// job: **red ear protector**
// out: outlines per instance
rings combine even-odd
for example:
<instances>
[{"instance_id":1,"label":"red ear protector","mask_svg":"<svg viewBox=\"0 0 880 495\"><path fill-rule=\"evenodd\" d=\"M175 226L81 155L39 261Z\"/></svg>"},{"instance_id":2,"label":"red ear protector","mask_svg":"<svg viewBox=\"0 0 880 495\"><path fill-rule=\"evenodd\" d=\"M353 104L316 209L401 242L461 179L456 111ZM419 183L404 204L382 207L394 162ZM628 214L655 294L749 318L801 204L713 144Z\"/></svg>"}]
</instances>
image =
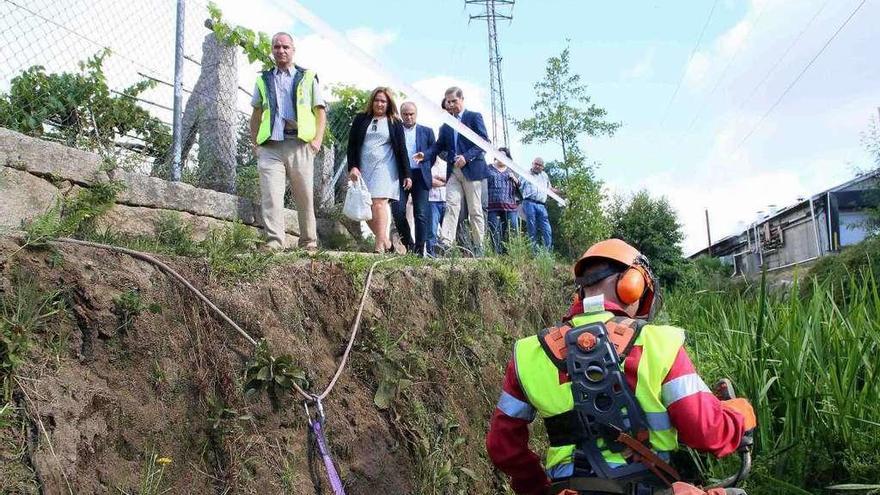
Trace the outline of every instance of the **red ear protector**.
<instances>
[{"instance_id":1,"label":"red ear protector","mask_svg":"<svg viewBox=\"0 0 880 495\"><path fill-rule=\"evenodd\" d=\"M577 277L576 282L583 287L590 286L612 275L617 275L616 293L619 300L626 305L632 304L641 300L649 289L653 290L653 278L648 267L646 259L641 255L633 264L621 272L612 267L593 273L590 277L585 276Z\"/></svg>"},{"instance_id":2,"label":"red ear protector","mask_svg":"<svg viewBox=\"0 0 880 495\"><path fill-rule=\"evenodd\" d=\"M644 269L640 266L636 265L628 268L623 272L618 275L618 279L616 287L616 293L621 302L628 305L639 301L644 295L650 283L649 278Z\"/></svg>"}]
</instances>

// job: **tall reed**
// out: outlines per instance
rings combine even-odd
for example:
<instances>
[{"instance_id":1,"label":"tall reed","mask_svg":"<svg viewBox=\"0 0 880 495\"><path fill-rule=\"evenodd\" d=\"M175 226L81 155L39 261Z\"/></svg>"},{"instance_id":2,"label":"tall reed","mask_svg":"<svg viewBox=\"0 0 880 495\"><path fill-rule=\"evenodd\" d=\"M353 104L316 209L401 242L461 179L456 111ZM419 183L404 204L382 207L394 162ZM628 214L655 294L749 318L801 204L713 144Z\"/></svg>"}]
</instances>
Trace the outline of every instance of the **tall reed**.
<instances>
[{"instance_id":1,"label":"tall reed","mask_svg":"<svg viewBox=\"0 0 880 495\"><path fill-rule=\"evenodd\" d=\"M760 493L794 493L799 487L819 494L824 487L838 483L875 483L880 481L880 291L877 278L871 271L863 271L832 283L809 282L808 290L801 290L797 283L786 290L768 290L765 295L763 287L746 286L713 291L673 292L667 296L665 318L688 331L688 347L695 363L707 382L722 377L731 377L738 395L748 397L755 405L758 418L756 464L753 486L761 485ZM847 298L839 298L841 289L847 292Z\"/></svg>"}]
</instances>

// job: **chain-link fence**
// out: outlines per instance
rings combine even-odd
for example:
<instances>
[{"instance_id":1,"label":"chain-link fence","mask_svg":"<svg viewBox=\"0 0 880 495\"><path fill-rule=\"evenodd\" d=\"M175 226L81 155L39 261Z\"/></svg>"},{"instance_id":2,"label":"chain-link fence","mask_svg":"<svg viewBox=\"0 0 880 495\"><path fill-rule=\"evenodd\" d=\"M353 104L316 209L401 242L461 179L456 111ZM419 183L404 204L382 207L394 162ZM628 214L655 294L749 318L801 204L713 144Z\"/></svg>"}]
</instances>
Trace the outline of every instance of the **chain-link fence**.
<instances>
[{"instance_id":1,"label":"chain-link fence","mask_svg":"<svg viewBox=\"0 0 880 495\"><path fill-rule=\"evenodd\" d=\"M172 125L173 118L176 0L146 0L125 3L114 0L0 0L0 125L22 133L104 154L129 171L169 178L173 158ZM182 134L183 140L182 180L194 185L255 198L258 194L258 179L249 139L250 98L260 62L250 62L240 46L221 42L209 27L211 15L208 4L187 0L184 18ZM335 183L343 172L348 131L353 114L361 108L366 88L343 87L321 75L320 82L329 105L328 126L323 151L316 156L315 195L318 209L333 207Z\"/></svg>"}]
</instances>

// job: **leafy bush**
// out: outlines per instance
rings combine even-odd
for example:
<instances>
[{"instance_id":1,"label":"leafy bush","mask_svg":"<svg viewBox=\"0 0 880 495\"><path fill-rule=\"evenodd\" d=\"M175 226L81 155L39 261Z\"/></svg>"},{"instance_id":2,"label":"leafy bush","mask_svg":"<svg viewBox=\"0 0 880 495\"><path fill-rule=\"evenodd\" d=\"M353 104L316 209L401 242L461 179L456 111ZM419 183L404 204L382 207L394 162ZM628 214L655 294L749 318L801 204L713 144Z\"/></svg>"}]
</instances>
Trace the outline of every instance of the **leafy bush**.
<instances>
[{"instance_id":1,"label":"leafy bush","mask_svg":"<svg viewBox=\"0 0 880 495\"><path fill-rule=\"evenodd\" d=\"M707 256L701 256L695 260L683 262L680 283L674 287L689 290L716 290L729 288L731 284L731 274L733 270L731 266L724 263L721 259Z\"/></svg>"},{"instance_id":2,"label":"leafy bush","mask_svg":"<svg viewBox=\"0 0 880 495\"><path fill-rule=\"evenodd\" d=\"M664 286L671 287L682 280L685 270L686 261L683 257L680 244L684 237L681 225L673 208L665 197L653 198L647 190L642 190L628 198L617 196L608 209L608 214L611 225L611 236L621 239L634 246L649 259L653 270Z\"/></svg>"},{"instance_id":3,"label":"leafy bush","mask_svg":"<svg viewBox=\"0 0 880 495\"><path fill-rule=\"evenodd\" d=\"M162 158L172 143L170 128L138 106L135 98L155 85L155 81L143 80L114 94L108 86L102 66L110 50L105 50L79 64L80 73L47 74L43 66L34 66L12 79L8 94L0 94L0 126L33 136L58 140L70 146L93 151L102 151L113 147L118 139L126 135L141 138L145 144L137 150L156 158Z\"/></svg>"},{"instance_id":4,"label":"leafy bush","mask_svg":"<svg viewBox=\"0 0 880 495\"><path fill-rule=\"evenodd\" d=\"M821 284L836 284L843 294L850 286L848 282L851 276L870 273L875 276L880 275L880 238L870 238L860 243L844 248L839 254L823 256L808 272L808 278L814 278ZM812 287L804 287L809 290Z\"/></svg>"},{"instance_id":5,"label":"leafy bush","mask_svg":"<svg viewBox=\"0 0 880 495\"><path fill-rule=\"evenodd\" d=\"M246 382L245 387L245 397L252 397L264 390L266 391L273 409L277 411L280 406L280 401L284 394L291 390L295 380L302 386L307 386L305 372L294 367L293 358L289 355L273 356L269 349L268 344L265 340L261 340L256 347L255 353L247 368L245 375Z\"/></svg>"}]
</instances>

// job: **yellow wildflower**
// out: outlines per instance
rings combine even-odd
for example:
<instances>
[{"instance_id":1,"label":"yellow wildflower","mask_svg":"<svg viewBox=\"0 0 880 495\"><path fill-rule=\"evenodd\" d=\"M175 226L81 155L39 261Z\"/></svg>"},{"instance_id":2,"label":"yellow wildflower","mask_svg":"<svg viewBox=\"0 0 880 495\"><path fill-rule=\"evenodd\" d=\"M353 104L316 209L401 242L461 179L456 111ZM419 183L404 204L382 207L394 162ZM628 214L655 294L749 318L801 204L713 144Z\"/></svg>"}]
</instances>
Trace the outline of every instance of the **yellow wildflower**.
<instances>
[{"instance_id":1,"label":"yellow wildflower","mask_svg":"<svg viewBox=\"0 0 880 495\"><path fill-rule=\"evenodd\" d=\"M160 457L155 461L159 464L163 466L167 466L166 465L171 463L172 462L172 458L168 457Z\"/></svg>"}]
</instances>

